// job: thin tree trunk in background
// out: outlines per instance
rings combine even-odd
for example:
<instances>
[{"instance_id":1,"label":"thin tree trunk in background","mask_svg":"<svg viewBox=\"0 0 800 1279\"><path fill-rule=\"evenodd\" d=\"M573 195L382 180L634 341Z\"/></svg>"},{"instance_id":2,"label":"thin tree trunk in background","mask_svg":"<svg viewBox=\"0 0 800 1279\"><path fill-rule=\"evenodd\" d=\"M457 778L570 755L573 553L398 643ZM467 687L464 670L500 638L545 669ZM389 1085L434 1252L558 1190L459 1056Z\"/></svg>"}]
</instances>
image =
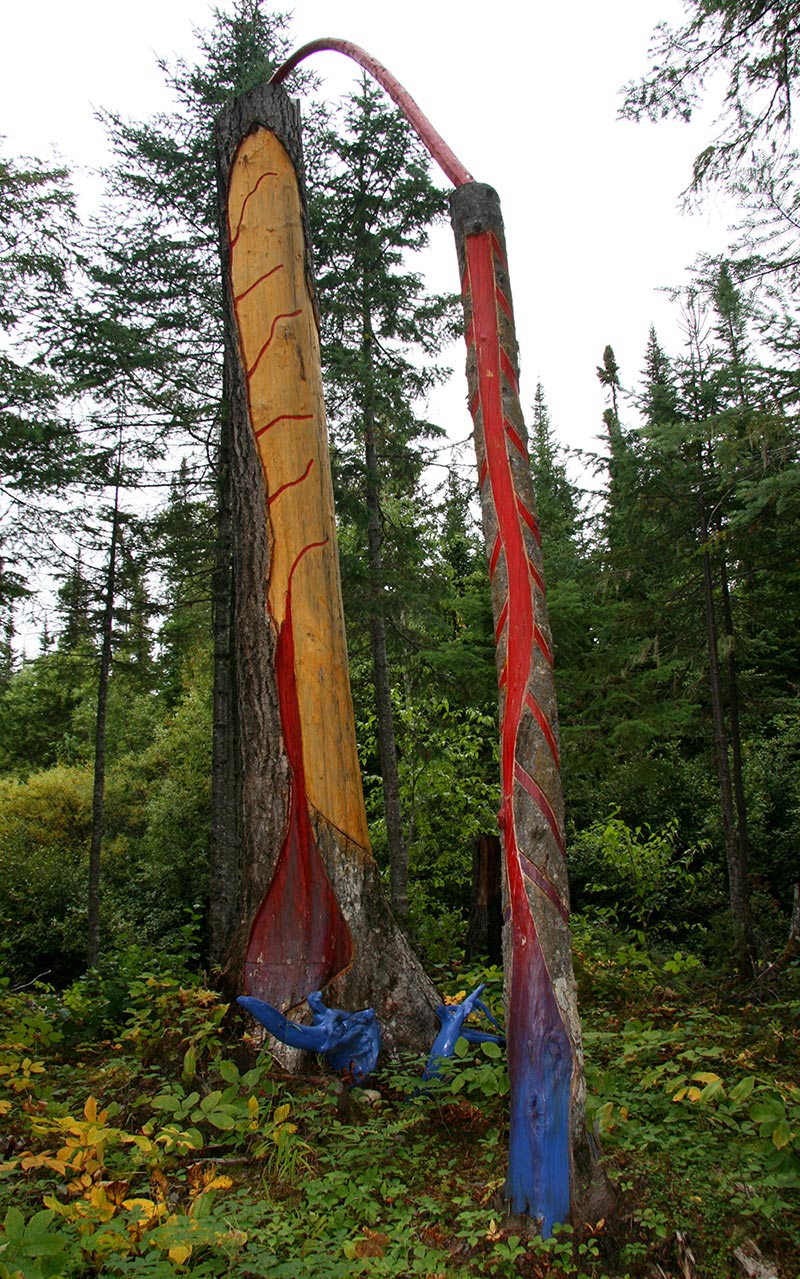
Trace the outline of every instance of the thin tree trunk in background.
<instances>
[{"instance_id":1,"label":"thin tree trunk in background","mask_svg":"<svg viewBox=\"0 0 800 1279\"><path fill-rule=\"evenodd\" d=\"M698 509L702 554L704 605L709 666L709 681L715 756L717 769L720 809L728 871L731 914L747 949L751 950L751 926L746 866L742 860L742 852L737 836L724 716L718 652L718 638L715 613L712 568L708 545L709 529L701 483L698 489Z\"/></svg>"},{"instance_id":2,"label":"thin tree trunk in background","mask_svg":"<svg viewBox=\"0 0 800 1279\"><path fill-rule=\"evenodd\" d=\"M731 747L732 778L737 820L737 834L739 846L739 857L746 876L749 863L749 852L747 810L743 776L742 745L739 711L738 678L734 635L727 566L723 555L720 566L722 611L726 649L729 718Z\"/></svg>"},{"instance_id":3,"label":"thin tree trunk in background","mask_svg":"<svg viewBox=\"0 0 800 1279\"><path fill-rule=\"evenodd\" d=\"M101 626L101 649L97 699L91 834L89 856L88 885L88 925L87 964L90 969L97 966L100 954L100 897L101 857L104 827L104 802L106 735L109 681L111 668L116 567L116 559L119 531L119 505L122 438L121 421L119 426L114 498L103 616Z\"/></svg>"},{"instance_id":4,"label":"thin tree trunk in background","mask_svg":"<svg viewBox=\"0 0 800 1279\"><path fill-rule=\"evenodd\" d=\"M217 539L212 591L214 659L213 694L212 785L209 880L209 961L214 966L222 966L227 955L236 921L241 875L241 854L237 814L238 808L239 771L237 765L235 678L233 655L232 619L234 614L230 456L230 428L227 407L223 405L220 429L217 480Z\"/></svg>"},{"instance_id":5,"label":"thin tree trunk in background","mask_svg":"<svg viewBox=\"0 0 800 1279\"><path fill-rule=\"evenodd\" d=\"M499 836L483 834L475 839L473 849L470 916L465 947L466 956L469 960L484 956L490 964L502 964L502 848Z\"/></svg>"},{"instance_id":6,"label":"thin tree trunk in background","mask_svg":"<svg viewBox=\"0 0 800 1279\"><path fill-rule=\"evenodd\" d=\"M403 835L399 777L389 674L383 594L382 540L380 488L380 477L375 435L376 431L372 382L371 333L371 317L365 289L362 318L363 330L363 356L367 382L363 418L364 428L366 501L368 517L368 563L370 582L370 631L378 738L390 869L390 901L392 909L399 920L405 923L408 915L408 854Z\"/></svg>"}]
</instances>

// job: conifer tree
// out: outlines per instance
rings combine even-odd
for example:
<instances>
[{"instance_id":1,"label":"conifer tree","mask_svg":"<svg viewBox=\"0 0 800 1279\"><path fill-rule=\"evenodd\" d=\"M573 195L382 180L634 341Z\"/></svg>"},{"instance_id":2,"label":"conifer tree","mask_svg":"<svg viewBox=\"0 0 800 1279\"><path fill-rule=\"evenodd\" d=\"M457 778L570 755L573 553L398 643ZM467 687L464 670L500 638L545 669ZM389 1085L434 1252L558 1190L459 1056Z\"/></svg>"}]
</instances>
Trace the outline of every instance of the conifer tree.
<instances>
[{"instance_id":1,"label":"conifer tree","mask_svg":"<svg viewBox=\"0 0 800 1279\"><path fill-rule=\"evenodd\" d=\"M402 594L387 590L392 558L419 538L420 521L414 518L414 503L421 503L422 444L440 431L421 417L415 404L441 375L440 369L411 360L413 349L428 361L451 329L451 299L426 295L420 275L408 269L403 255L426 246L430 223L445 213L445 195L430 183L427 157L408 125L366 78L345 105L341 129L330 127L320 140L328 158L323 172L312 172L309 201L319 286L323 365L327 373L326 393L334 448L340 514L350 518L366 565L367 611L390 868L392 908L401 920L407 917L408 856L402 818L392 706L387 630L402 607Z\"/></svg>"}]
</instances>

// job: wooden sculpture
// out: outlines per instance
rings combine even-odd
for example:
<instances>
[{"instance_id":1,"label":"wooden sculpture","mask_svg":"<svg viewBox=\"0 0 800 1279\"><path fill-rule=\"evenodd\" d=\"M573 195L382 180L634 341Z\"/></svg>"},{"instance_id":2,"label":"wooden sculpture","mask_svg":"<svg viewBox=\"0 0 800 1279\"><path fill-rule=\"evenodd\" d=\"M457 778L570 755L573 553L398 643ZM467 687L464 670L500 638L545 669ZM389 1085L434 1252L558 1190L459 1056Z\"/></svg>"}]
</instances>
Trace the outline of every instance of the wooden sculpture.
<instances>
[{"instance_id":1,"label":"wooden sculpture","mask_svg":"<svg viewBox=\"0 0 800 1279\"><path fill-rule=\"evenodd\" d=\"M300 128L287 101L274 90L242 100L228 116L220 168L230 225L225 246L238 351L228 376L250 428L239 434L239 467L252 468L248 440L257 444L267 492L268 550L259 557L243 547L245 610L259 607L259 572L267 574L266 609L275 657L265 677L279 710L289 796L282 841L261 899L245 898L244 917L252 917L244 962L249 994L286 1008L332 980L337 1004L372 1004L387 1032L381 1000L369 984L345 995L340 977L363 962L364 930L356 937L348 856L365 869L369 856L349 703L313 306L302 228L303 216L284 139ZM563 813L551 647L536 509L518 388L518 360L502 222L497 194L471 177L387 70L351 43L322 39L298 51L272 79L275 85L309 53L328 48L344 52L370 71L398 103L456 188L451 210L461 270L468 353L467 368L495 622L500 700L502 801L499 819L504 844L505 956L511 1119L506 1197L512 1210L539 1218L544 1235L557 1223L592 1213L588 1195L601 1184L586 1130L583 1061L571 956ZM281 763L254 741L249 764L279 782ZM398 982L403 947L395 942L379 961ZM242 693L258 694L245 669ZM264 133L264 108L273 122Z\"/></svg>"}]
</instances>

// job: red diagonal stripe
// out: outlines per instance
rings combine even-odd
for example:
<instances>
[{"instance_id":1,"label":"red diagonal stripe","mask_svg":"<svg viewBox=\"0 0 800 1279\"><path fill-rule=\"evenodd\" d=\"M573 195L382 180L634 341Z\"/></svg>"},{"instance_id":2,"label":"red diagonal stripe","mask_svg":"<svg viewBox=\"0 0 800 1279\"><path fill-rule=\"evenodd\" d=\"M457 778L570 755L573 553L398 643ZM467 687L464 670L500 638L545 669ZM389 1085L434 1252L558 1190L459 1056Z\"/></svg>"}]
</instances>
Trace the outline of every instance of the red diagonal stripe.
<instances>
[{"instance_id":1,"label":"red diagonal stripe","mask_svg":"<svg viewBox=\"0 0 800 1279\"><path fill-rule=\"evenodd\" d=\"M519 386L517 376L509 357L503 348L501 348L500 363L501 361L501 368L509 382L515 394L519 394Z\"/></svg>"},{"instance_id":2,"label":"red diagonal stripe","mask_svg":"<svg viewBox=\"0 0 800 1279\"><path fill-rule=\"evenodd\" d=\"M558 892L553 884L529 858L523 853L519 853L523 872L542 892L555 907L565 922L569 922L569 913Z\"/></svg>"},{"instance_id":3,"label":"red diagonal stripe","mask_svg":"<svg viewBox=\"0 0 800 1279\"><path fill-rule=\"evenodd\" d=\"M546 796L538 785L516 760L514 772L515 778L532 797L547 821L562 856L566 856L566 847L554 812Z\"/></svg>"},{"instance_id":4,"label":"red diagonal stripe","mask_svg":"<svg viewBox=\"0 0 800 1279\"><path fill-rule=\"evenodd\" d=\"M493 576L497 565L498 560L502 550L502 540L498 531L495 541L490 560L489 567L490 576Z\"/></svg>"},{"instance_id":5,"label":"red diagonal stripe","mask_svg":"<svg viewBox=\"0 0 800 1279\"><path fill-rule=\"evenodd\" d=\"M500 614L495 631L495 636L496 642L498 642L504 628L508 615L508 601L507 599Z\"/></svg>"},{"instance_id":6,"label":"red diagonal stripe","mask_svg":"<svg viewBox=\"0 0 800 1279\"><path fill-rule=\"evenodd\" d=\"M534 622L533 631L533 637L534 641L539 647L549 665L553 667L553 657L552 652L540 628Z\"/></svg>"},{"instance_id":7,"label":"red diagonal stripe","mask_svg":"<svg viewBox=\"0 0 800 1279\"><path fill-rule=\"evenodd\" d=\"M506 434L522 457L527 461L527 451L519 435L513 426L509 423L507 419L504 419L504 423Z\"/></svg>"},{"instance_id":8,"label":"red diagonal stripe","mask_svg":"<svg viewBox=\"0 0 800 1279\"><path fill-rule=\"evenodd\" d=\"M532 713L544 736L557 767L560 766L558 747L553 733L549 723L543 711L535 701L529 691L526 696L526 704Z\"/></svg>"},{"instance_id":9,"label":"red diagonal stripe","mask_svg":"<svg viewBox=\"0 0 800 1279\"><path fill-rule=\"evenodd\" d=\"M538 545L541 545L541 534L536 520L533 515L518 496L516 501L518 512L523 520L531 530Z\"/></svg>"},{"instance_id":10,"label":"red diagonal stripe","mask_svg":"<svg viewBox=\"0 0 800 1279\"><path fill-rule=\"evenodd\" d=\"M495 290L497 302L508 318L513 322L513 315L511 305L503 292L497 284Z\"/></svg>"},{"instance_id":11,"label":"red diagonal stripe","mask_svg":"<svg viewBox=\"0 0 800 1279\"><path fill-rule=\"evenodd\" d=\"M498 258L505 272L507 272L507 260L502 248L499 243L495 235L492 231L490 234L491 243L494 253Z\"/></svg>"},{"instance_id":12,"label":"red diagonal stripe","mask_svg":"<svg viewBox=\"0 0 800 1279\"><path fill-rule=\"evenodd\" d=\"M528 559L529 571L537 587L543 595L546 595L546 588L544 580L539 571L529 556Z\"/></svg>"}]
</instances>

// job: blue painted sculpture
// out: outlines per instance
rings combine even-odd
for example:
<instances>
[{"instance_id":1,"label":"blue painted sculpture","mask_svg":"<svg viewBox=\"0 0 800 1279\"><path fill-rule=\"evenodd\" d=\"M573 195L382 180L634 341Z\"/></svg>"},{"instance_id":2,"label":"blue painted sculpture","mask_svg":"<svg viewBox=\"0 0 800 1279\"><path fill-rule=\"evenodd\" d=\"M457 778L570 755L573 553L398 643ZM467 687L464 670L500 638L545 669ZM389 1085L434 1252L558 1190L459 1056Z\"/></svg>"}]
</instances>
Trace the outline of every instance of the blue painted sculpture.
<instances>
[{"instance_id":1,"label":"blue painted sculpture","mask_svg":"<svg viewBox=\"0 0 800 1279\"><path fill-rule=\"evenodd\" d=\"M425 1081L439 1076L439 1064L441 1060L452 1057L457 1039L462 1037L472 1044L484 1042L506 1043L502 1035L476 1029L465 1025L466 1019L474 1012L482 1013L499 1032L500 1027L488 1008L479 998L485 984L480 984L474 991L458 1004L452 1005L439 1005L436 1010L441 1027L432 1047L423 1075Z\"/></svg>"},{"instance_id":2,"label":"blue painted sculpture","mask_svg":"<svg viewBox=\"0 0 800 1279\"><path fill-rule=\"evenodd\" d=\"M289 1046L325 1055L330 1066L339 1073L350 1073L355 1083L360 1084L375 1070L380 1049L380 1029L374 1009L369 1008L354 1012L328 1008L323 1002L320 992L310 992L306 999L313 1013L312 1025L304 1025L290 1020L277 1009L257 998L246 996L239 997L237 1002L268 1030L273 1036Z\"/></svg>"}]
</instances>

